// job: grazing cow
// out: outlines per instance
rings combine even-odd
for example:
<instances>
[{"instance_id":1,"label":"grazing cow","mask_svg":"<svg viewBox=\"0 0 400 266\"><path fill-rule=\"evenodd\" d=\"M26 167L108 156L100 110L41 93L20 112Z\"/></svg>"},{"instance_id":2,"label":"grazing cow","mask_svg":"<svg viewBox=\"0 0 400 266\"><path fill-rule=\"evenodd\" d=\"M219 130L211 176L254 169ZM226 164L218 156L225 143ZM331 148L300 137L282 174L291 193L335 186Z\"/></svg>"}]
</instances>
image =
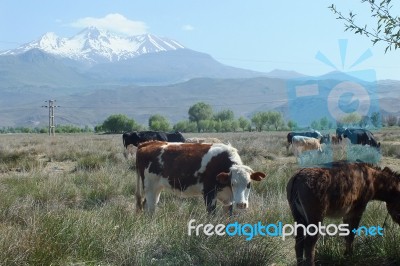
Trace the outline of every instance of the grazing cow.
<instances>
[{"instance_id":1,"label":"grazing cow","mask_svg":"<svg viewBox=\"0 0 400 266\"><path fill-rule=\"evenodd\" d=\"M320 142L321 144L325 143L326 144L330 144L331 142L330 138L330 134L324 134L326 135L322 135L321 139L320 137Z\"/></svg>"},{"instance_id":2,"label":"grazing cow","mask_svg":"<svg viewBox=\"0 0 400 266\"><path fill-rule=\"evenodd\" d=\"M365 129L360 129L348 128L344 130L343 136L344 138L348 138L352 144L356 144L367 145L372 146L378 148L380 147L380 143L377 142L375 138L371 132Z\"/></svg>"},{"instance_id":3,"label":"grazing cow","mask_svg":"<svg viewBox=\"0 0 400 266\"><path fill-rule=\"evenodd\" d=\"M346 129L347 128L339 127L336 129L336 136L338 140L338 142L341 142L342 141L342 137L344 132Z\"/></svg>"},{"instance_id":4,"label":"grazing cow","mask_svg":"<svg viewBox=\"0 0 400 266\"><path fill-rule=\"evenodd\" d=\"M292 140L292 144L293 154L299 159L302 152L306 151L315 150L322 152L322 148L321 145L320 140L314 138L302 136L293 136Z\"/></svg>"},{"instance_id":5,"label":"grazing cow","mask_svg":"<svg viewBox=\"0 0 400 266\"><path fill-rule=\"evenodd\" d=\"M287 144L286 146L287 152L289 147L292 143L292 140L294 136L302 136L309 137L313 138L318 139L322 138L322 134L318 131L315 131L311 132L289 132L287 136Z\"/></svg>"},{"instance_id":6,"label":"grazing cow","mask_svg":"<svg viewBox=\"0 0 400 266\"><path fill-rule=\"evenodd\" d=\"M170 142L184 142L186 141L182 134L180 132L176 131L177 132L167 133L166 132L167 137L167 141Z\"/></svg>"},{"instance_id":7,"label":"grazing cow","mask_svg":"<svg viewBox=\"0 0 400 266\"><path fill-rule=\"evenodd\" d=\"M163 132L153 131L144 131L138 132L134 131L136 132L127 132L122 135L124 147L126 148L131 144L137 147L140 143L154 140L172 142L185 142L185 139L180 132L167 133Z\"/></svg>"},{"instance_id":8,"label":"grazing cow","mask_svg":"<svg viewBox=\"0 0 400 266\"><path fill-rule=\"evenodd\" d=\"M194 137L192 138L187 138L185 142L188 143L222 143L222 141L217 138L213 138L209 137L205 138Z\"/></svg>"},{"instance_id":9,"label":"grazing cow","mask_svg":"<svg viewBox=\"0 0 400 266\"><path fill-rule=\"evenodd\" d=\"M240 210L248 208L248 201L250 190L250 184L251 180L260 181L265 177L265 173L255 172L249 167L244 165L236 149L229 145L220 143L210 144L186 143L171 143L155 141L156 142L147 142L139 145L136 156L137 178L136 204L139 211L144 209L149 212L153 213L159 200L160 194L163 189L168 189L182 196L203 196L208 212L213 213L216 207L216 199L220 200L224 205L224 210L232 212L233 207Z\"/></svg>"},{"instance_id":10,"label":"grazing cow","mask_svg":"<svg viewBox=\"0 0 400 266\"><path fill-rule=\"evenodd\" d=\"M334 144L334 145L339 144L339 138L336 136L332 136L331 139L331 143Z\"/></svg>"},{"instance_id":11,"label":"grazing cow","mask_svg":"<svg viewBox=\"0 0 400 266\"><path fill-rule=\"evenodd\" d=\"M343 223L348 225L348 233L345 237L346 243L346 247L345 254L352 254L352 245L355 235L351 232L353 228L358 228L361 217L366 208L368 202L372 200L378 200L386 202L386 206L390 215L395 222L400 224L400 174L394 172L386 167L384 169L365 163L352 163L345 161L339 161L313 168L305 168L301 169L291 177L287 185L287 197L293 217L296 223L302 225L306 228L310 225L315 228L320 223L322 224L324 217L343 217ZM307 236L303 226L298 226L297 229L295 249L298 266L302 263L305 255L305 265L314 265L315 255L315 248L319 233Z\"/></svg>"},{"instance_id":12,"label":"grazing cow","mask_svg":"<svg viewBox=\"0 0 400 266\"><path fill-rule=\"evenodd\" d=\"M135 132L129 132L123 133L123 137L122 135L124 147L126 148L131 144L137 147L140 143L148 141L156 140L163 141L167 141L167 136L165 132L149 131L142 131L138 132L134 131Z\"/></svg>"}]
</instances>

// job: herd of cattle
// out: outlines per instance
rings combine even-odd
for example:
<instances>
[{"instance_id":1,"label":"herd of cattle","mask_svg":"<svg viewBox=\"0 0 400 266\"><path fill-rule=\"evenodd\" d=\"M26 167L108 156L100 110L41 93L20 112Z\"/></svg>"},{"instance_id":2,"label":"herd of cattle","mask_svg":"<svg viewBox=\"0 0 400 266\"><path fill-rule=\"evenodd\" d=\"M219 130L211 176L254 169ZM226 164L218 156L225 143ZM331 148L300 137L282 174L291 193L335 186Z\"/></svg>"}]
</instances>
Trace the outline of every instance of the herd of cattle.
<instances>
[{"instance_id":1,"label":"herd of cattle","mask_svg":"<svg viewBox=\"0 0 400 266\"><path fill-rule=\"evenodd\" d=\"M321 152L323 151L322 144L333 144L331 145L340 144L346 138L348 142L352 144L356 144L367 145L380 149L380 142L377 142L372 132L366 129L356 128L337 128L336 135L332 136L328 134L324 135L317 131L303 132L292 132L288 133L287 138L287 143L286 147L287 151L291 144L293 153L298 159L302 152L306 151L315 150Z\"/></svg>"},{"instance_id":2,"label":"herd of cattle","mask_svg":"<svg viewBox=\"0 0 400 266\"><path fill-rule=\"evenodd\" d=\"M243 164L237 149L214 138L186 138L179 132L170 133L150 131L123 133L123 143L126 149L131 145L136 146L136 167L137 175L136 198L137 211L144 210L149 213L154 213L162 190L167 189L181 196L202 196L204 200L208 213L215 213L217 200L223 204L224 211L230 214L239 213L249 207L249 196L252 181L262 181L267 175ZM368 166L360 166L346 162L341 162L334 166L348 169L346 176L340 176L341 180L349 186L345 196L354 199L354 202L344 200L350 205L334 207L337 202L328 203L330 199L340 202L337 189L343 187L332 181L332 187L314 186L308 187L311 183L318 184L319 180L313 179L320 173L324 175L336 175L344 172L335 170L320 170L325 168L302 168L293 176L288 184L287 190L289 203L293 216L298 223L306 226L320 222L323 216L315 220L309 220L317 210L329 216L331 212L341 215L345 219L355 211L353 204L359 204L357 199L366 195L349 195L350 191L359 191L350 187L362 185L352 181L353 175L359 174L365 170L365 177L373 173L380 176L375 180L384 180L389 179L388 175L395 176L394 181L398 185L391 185L396 190L391 192L396 200L395 206L391 206L390 213L393 217L400 217L400 175L387 170L369 170ZM380 144L371 132L365 129L343 128L337 128L335 136L323 135L319 131L301 132L290 132L287 136L287 148L292 145L293 153L297 156L304 151L311 150L323 151L321 144L338 144L346 140L353 144L368 145L380 149ZM314 248L317 237L308 238L304 235L296 238L296 253L299 265L303 262L303 254L307 264L314 265ZM379 198L369 193L364 205L370 200L374 199L391 201L393 199ZM317 199L315 195L319 197L314 205L307 201ZM354 236L349 238L347 244L351 245ZM359 219L351 225L358 227ZM318 187L322 187L324 191L314 191ZM360 176L357 182L366 182ZM318 204L322 202L329 205L323 207ZM331 186L325 181L321 181L326 186ZM359 217L365 209L360 210ZM325 196L324 193L333 193ZM351 246L346 246L347 251Z\"/></svg>"}]
</instances>

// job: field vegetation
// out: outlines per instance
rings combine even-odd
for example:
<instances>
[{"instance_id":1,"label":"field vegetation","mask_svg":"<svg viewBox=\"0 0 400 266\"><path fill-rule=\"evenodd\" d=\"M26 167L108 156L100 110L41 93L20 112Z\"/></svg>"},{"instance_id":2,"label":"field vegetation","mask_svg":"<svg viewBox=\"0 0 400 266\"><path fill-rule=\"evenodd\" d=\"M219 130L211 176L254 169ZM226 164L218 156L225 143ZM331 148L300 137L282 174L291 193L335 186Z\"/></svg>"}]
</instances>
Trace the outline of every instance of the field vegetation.
<instances>
[{"instance_id":1,"label":"field vegetation","mask_svg":"<svg viewBox=\"0 0 400 266\"><path fill-rule=\"evenodd\" d=\"M163 191L156 215L152 218L136 213L134 194L136 182L134 154L125 158L121 135L71 134L59 134L53 137L42 134L22 134L0 135L0 265L295 265L294 238L265 237L257 236L247 242L244 236L188 236L188 221L195 218L197 223L226 223L238 221L242 223L293 223L286 197L286 182L299 167L294 156L285 147L287 132L200 133L201 137L216 137L231 144L238 149L243 161L255 170L267 173L267 179L254 185L250 198L250 209L242 215L229 218L223 215L220 208L215 216L207 216L202 198L183 199ZM383 237L357 236L355 242L355 253L350 257L343 257L344 241L341 237L325 237L318 240L317 253L318 263L324 265L400 265L400 236L399 227L388 218ZM379 164L400 172L400 130L393 129L380 132L375 134L383 146ZM384 202L371 202L361 221L362 225L383 225L387 213ZM329 159L346 159L348 153L376 155L367 149L356 147L357 151L341 146L335 146L331 153L323 154ZM341 223L339 219L329 219L324 223ZM185 137L200 136L192 132Z\"/></svg>"}]
</instances>

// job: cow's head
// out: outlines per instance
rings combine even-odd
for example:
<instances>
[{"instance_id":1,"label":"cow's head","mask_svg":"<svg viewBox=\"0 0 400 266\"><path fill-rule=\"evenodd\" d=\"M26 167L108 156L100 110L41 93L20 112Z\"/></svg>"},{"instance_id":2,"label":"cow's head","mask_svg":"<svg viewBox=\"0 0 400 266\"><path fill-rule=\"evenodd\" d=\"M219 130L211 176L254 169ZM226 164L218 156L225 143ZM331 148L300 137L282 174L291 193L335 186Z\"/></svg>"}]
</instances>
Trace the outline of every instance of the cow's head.
<instances>
[{"instance_id":1,"label":"cow's head","mask_svg":"<svg viewBox=\"0 0 400 266\"><path fill-rule=\"evenodd\" d=\"M325 136L324 134L320 140L320 143L323 144L323 143L328 144L330 143L330 134L325 134Z\"/></svg>"},{"instance_id":2,"label":"cow's head","mask_svg":"<svg viewBox=\"0 0 400 266\"><path fill-rule=\"evenodd\" d=\"M138 132L134 131L136 132L124 133L123 136L123 140L125 148L129 145L132 144L137 147L139 145L140 141L140 137L138 133Z\"/></svg>"},{"instance_id":3,"label":"cow's head","mask_svg":"<svg viewBox=\"0 0 400 266\"><path fill-rule=\"evenodd\" d=\"M230 172L228 173L223 172L217 175L217 181L221 184L229 185L230 191L230 203L234 205L232 206L240 211L249 207L249 203L248 202L251 184L252 180L256 181L260 181L265 178L265 174L261 172L254 172L250 167L243 165L234 165L230 168ZM224 193L228 193L225 190ZM224 203L227 204L227 202Z\"/></svg>"},{"instance_id":4,"label":"cow's head","mask_svg":"<svg viewBox=\"0 0 400 266\"><path fill-rule=\"evenodd\" d=\"M388 212L392 218L396 223L400 224L400 202L392 201L387 203L386 204Z\"/></svg>"}]
</instances>

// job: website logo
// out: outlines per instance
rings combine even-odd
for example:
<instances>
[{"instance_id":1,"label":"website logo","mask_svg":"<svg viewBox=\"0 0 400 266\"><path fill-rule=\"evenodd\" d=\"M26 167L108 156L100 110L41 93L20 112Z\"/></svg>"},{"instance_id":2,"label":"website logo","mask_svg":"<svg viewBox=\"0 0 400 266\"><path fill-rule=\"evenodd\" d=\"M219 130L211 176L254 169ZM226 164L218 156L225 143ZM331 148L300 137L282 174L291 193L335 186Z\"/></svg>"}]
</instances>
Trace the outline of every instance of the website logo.
<instances>
[{"instance_id":1,"label":"website logo","mask_svg":"<svg viewBox=\"0 0 400 266\"><path fill-rule=\"evenodd\" d=\"M379 104L377 92L376 77L376 72L372 69L368 69L353 71L352 69L360 64L372 56L372 52L368 49L364 52L348 67L346 63L348 43L348 40L338 40L341 65L340 67L335 64L326 56L322 52L318 51L315 58L327 66L331 66L333 71L325 75L317 77L305 77L288 80L286 88L287 89L289 104L289 118L297 123L299 127L305 128L310 127L314 122L326 118L331 124L335 124L350 114L355 113L362 117L371 117L374 112L379 112Z\"/></svg>"},{"instance_id":2,"label":"website logo","mask_svg":"<svg viewBox=\"0 0 400 266\"><path fill-rule=\"evenodd\" d=\"M350 230L348 224L338 224L340 225L333 224L323 225L320 221L317 225L313 224L306 226L302 224L284 224L281 222L264 224L260 221L254 224L234 222L226 225L222 224L212 225L214 224L196 224L196 219L191 219L188 223L188 235L191 236L193 235L198 236L201 234L208 236L222 236L226 235L232 237L236 236L240 237L244 237L247 242L257 236L266 237L280 237L283 241L289 236L296 236L300 234L313 236L318 234L324 236L332 236L337 235L342 236L346 236L352 233L357 235L374 236L383 236L383 228L379 226L372 226L368 227L364 226Z\"/></svg>"}]
</instances>

